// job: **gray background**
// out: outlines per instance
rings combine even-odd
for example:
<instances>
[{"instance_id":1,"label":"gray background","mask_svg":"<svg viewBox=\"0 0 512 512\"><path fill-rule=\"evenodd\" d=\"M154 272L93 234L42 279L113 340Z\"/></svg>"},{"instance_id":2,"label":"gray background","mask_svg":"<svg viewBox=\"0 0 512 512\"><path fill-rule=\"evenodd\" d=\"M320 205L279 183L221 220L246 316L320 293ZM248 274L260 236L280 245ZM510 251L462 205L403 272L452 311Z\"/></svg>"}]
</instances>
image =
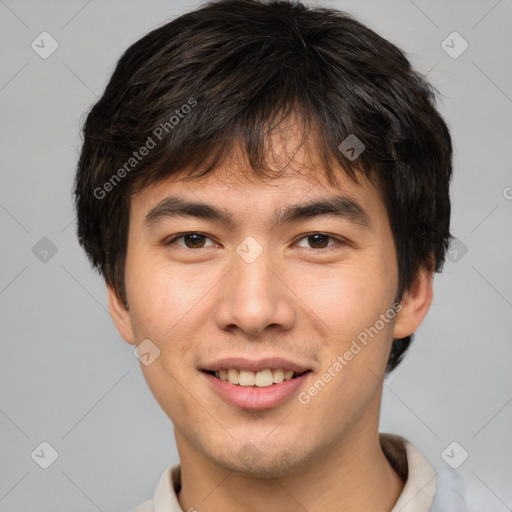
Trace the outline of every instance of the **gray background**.
<instances>
[{"instance_id":1,"label":"gray background","mask_svg":"<svg viewBox=\"0 0 512 512\"><path fill-rule=\"evenodd\" d=\"M0 270L1 346L0 369L0 511L126 511L152 496L161 471L178 460L170 423L147 388L131 346L119 337L108 316L104 283L91 269L76 240L71 188L80 143L79 128L84 112L101 94L122 51L149 30L200 4L186 1L52 1L0 0L0 33L2 53L0 76L1 128L0 150L1 160L0 223L2 264ZM413 441L437 468L447 467L440 453L453 441L457 442L450 460L460 462L465 449L470 456L457 470L464 480L473 511L512 511L512 343L512 233L511 112L512 108L511 37L512 5L510 1L329 1L321 3L348 10L402 48L443 94L440 109L451 129L455 146L452 232L460 240L442 274L435 277L435 301L405 361L385 383L381 430L399 433ZM44 60L30 46L43 30L50 33L60 46ZM42 469L30 455L45 440L60 455L48 469ZM459 58L451 58L440 44L455 30L470 44Z\"/></svg>"}]
</instances>

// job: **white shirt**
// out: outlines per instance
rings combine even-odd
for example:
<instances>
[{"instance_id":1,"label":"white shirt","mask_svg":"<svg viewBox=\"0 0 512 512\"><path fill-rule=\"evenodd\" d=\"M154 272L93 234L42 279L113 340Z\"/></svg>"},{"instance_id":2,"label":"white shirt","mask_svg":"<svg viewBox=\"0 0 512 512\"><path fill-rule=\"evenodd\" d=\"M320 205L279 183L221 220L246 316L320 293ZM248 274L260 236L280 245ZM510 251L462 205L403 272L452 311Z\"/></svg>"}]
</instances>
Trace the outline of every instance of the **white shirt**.
<instances>
[{"instance_id":1,"label":"white shirt","mask_svg":"<svg viewBox=\"0 0 512 512\"><path fill-rule=\"evenodd\" d=\"M386 456L396 472L405 480L405 485L396 503L390 512L466 512L463 483L456 473L447 469L436 472L416 447L404 438L393 434L379 433L381 446ZM184 512L180 506L177 495L181 487L181 469L179 464L166 468L161 476L152 499L146 501L130 512Z\"/></svg>"}]
</instances>

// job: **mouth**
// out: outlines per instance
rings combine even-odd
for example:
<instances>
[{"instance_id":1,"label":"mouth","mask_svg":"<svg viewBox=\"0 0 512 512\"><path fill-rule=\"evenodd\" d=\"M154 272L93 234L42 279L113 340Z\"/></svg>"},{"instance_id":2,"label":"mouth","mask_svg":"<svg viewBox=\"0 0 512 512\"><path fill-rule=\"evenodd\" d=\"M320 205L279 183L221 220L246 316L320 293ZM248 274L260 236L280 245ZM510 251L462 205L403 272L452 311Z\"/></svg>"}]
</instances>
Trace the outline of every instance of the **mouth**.
<instances>
[{"instance_id":1,"label":"mouth","mask_svg":"<svg viewBox=\"0 0 512 512\"><path fill-rule=\"evenodd\" d=\"M267 368L256 372L249 370L242 370L235 368L222 368L218 370L202 370L206 373L220 380L236 386L246 387L261 388L278 385L284 382L302 377L306 374L311 372L311 370L306 370L297 372L292 370L287 370L280 368Z\"/></svg>"},{"instance_id":2,"label":"mouth","mask_svg":"<svg viewBox=\"0 0 512 512\"><path fill-rule=\"evenodd\" d=\"M204 376L209 387L221 400L238 409L253 410L261 410L274 408L289 401L292 397L298 393L301 387L306 386L313 369L294 363L287 359L279 358L267 358L256 361L242 357L223 359L199 369Z\"/></svg>"}]
</instances>

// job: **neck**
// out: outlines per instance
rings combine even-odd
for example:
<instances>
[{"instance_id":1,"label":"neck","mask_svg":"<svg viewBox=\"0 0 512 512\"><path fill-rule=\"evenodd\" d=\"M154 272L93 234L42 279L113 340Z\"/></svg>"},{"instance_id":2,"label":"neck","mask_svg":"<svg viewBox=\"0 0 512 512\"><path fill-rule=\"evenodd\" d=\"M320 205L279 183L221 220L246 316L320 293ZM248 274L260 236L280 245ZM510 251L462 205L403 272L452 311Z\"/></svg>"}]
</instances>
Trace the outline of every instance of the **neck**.
<instances>
[{"instance_id":1,"label":"neck","mask_svg":"<svg viewBox=\"0 0 512 512\"><path fill-rule=\"evenodd\" d=\"M185 511L197 509L206 512L233 512L241 510L252 512L267 510L278 512L290 512L300 510L311 512L343 511L348 512L364 510L369 512L374 511L391 510L402 491L404 483L391 467L381 448L377 428L360 431L355 435L347 436L340 442L315 455L314 459L307 462L299 473L275 479L253 478L220 469L195 451L188 449L180 450L182 489L178 496L181 507ZM184 439L176 432L177 443L183 448Z\"/></svg>"}]
</instances>

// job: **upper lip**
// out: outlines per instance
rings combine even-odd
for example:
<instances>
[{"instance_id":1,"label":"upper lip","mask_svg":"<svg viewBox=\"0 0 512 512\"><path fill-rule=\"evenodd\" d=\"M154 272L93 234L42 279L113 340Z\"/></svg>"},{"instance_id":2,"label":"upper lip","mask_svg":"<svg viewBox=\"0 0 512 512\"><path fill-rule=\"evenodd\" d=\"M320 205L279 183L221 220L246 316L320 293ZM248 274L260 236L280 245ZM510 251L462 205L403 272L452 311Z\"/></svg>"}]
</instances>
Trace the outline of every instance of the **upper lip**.
<instances>
[{"instance_id":1,"label":"upper lip","mask_svg":"<svg viewBox=\"0 0 512 512\"><path fill-rule=\"evenodd\" d=\"M249 359L242 357L231 357L217 360L202 367L201 370L206 371L218 371L221 369L228 369L232 368L242 370L257 372L267 369L276 369L291 370L295 373L303 373L312 369L295 362L279 357L269 357L257 359Z\"/></svg>"}]
</instances>

